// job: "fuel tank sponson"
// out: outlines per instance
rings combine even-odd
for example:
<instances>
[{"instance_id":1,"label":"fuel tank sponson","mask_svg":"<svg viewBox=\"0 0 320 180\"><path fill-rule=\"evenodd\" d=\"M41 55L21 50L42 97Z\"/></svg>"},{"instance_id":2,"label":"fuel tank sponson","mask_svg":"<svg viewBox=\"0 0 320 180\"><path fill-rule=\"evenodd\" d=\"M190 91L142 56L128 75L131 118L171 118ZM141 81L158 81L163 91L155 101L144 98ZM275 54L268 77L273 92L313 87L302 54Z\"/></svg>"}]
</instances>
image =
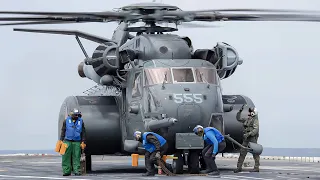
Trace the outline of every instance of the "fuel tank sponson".
<instances>
[{"instance_id":1,"label":"fuel tank sponson","mask_svg":"<svg viewBox=\"0 0 320 180\"><path fill-rule=\"evenodd\" d=\"M149 131L154 131L158 129L168 127L173 125L178 122L178 120L174 118L165 118L160 120L148 118L147 118L145 119L144 120L144 125L146 130Z\"/></svg>"}]
</instances>

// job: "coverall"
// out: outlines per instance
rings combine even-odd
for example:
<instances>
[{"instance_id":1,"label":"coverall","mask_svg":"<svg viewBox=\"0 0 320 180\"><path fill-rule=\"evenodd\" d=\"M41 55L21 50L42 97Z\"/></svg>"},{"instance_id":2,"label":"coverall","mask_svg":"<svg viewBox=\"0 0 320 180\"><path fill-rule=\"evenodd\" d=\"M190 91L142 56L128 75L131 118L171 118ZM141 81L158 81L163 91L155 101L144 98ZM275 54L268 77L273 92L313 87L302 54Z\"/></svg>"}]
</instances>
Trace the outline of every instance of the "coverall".
<instances>
[{"instance_id":1,"label":"coverall","mask_svg":"<svg viewBox=\"0 0 320 180\"><path fill-rule=\"evenodd\" d=\"M72 168L75 175L80 175L80 167L81 149L81 145L80 143L86 144L86 133L84 123L82 119L83 118L78 117L77 120L73 120L69 115L65 121L64 119L63 125L61 131L60 140L67 144L67 146L68 146L64 155L62 155L62 164L63 176L67 176L71 174Z\"/></svg>"},{"instance_id":2,"label":"coverall","mask_svg":"<svg viewBox=\"0 0 320 180\"><path fill-rule=\"evenodd\" d=\"M210 127L205 127L204 130L203 140L205 141L206 145L204 149L202 151L202 155L204 160L206 164L207 169L203 171L200 172L205 173L211 173L213 172L219 174L219 172L217 166L215 162L215 155L216 155L224 150L226 146L226 143L224 137L216 128ZM211 155L215 154L214 157Z\"/></svg>"},{"instance_id":3,"label":"coverall","mask_svg":"<svg viewBox=\"0 0 320 180\"><path fill-rule=\"evenodd\" d=\"M253 116L249 116L245 118L241 118L241 115L242 109L240 109L236 116L237 120L242 123L243 123L244 129L244 133L243 131L244 136L242 145L246 147L247 147L249 142L257 143L259 135L259 122L258 117L257 115ZM236 173L242 171L242 166L245 158L247 154L247 152L246 150L241 148L240 153L237 164L237 168L234 172ZM255 154L253 154L253 156L255 163L254 167L253 172L259 172L260 160L260 156Z\"/></svg>"},{"instance_id":4,"label":"coverall","mask_svg":"<svg viewBox=\"0 0 320 180\"><path fill-rule=\"evenodd\" d=\"M156 154L158 152L160 152L160 158L167 152L168 146L165 139L161 136L155 133L151 132L144 132L141 138L142 144L146 151L145 156L145 165L147 172L144 176L154 176L156 172L155 166L153 165L158 165ZM170 164L166 163L166 168L172 172L172 168Z\"/></svg>"}]
</instances>

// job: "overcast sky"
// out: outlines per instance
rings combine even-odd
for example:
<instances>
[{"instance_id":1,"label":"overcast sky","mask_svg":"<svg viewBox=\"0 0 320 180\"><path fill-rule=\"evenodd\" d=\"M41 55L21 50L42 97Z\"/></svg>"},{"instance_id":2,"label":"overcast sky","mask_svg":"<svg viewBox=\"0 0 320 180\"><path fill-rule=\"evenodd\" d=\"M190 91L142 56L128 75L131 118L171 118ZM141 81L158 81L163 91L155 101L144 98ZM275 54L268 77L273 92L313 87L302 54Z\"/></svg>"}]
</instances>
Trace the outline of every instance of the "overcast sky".
<instances>
[{"instance_id":1,"label":"overcast sky","mask_svg":"<svg viewBox=\"0 0 320 180\"><path fill-rule=\"evenodd\" d=\"M317 115L320 89L319 72L320 65L319 42L320 23L288 22L226 22L218 24L222 27L216 28L181 29L176 34L189 36L193 42L194 48L213 48L219 40L227 42L236 48L244 62L236 71L233 76L223 81L223 88L224 94L243 94L248 96L255 102L260 114L260 143L267 147L297 147L320 148L320 144L313 137L317 137L320 124L319 116ZM57 140L58 127L58 115L61 104L68 95L78 95L95 84L92 80L79 78L77 71L77 65L85 58L74 37L44 34L13 32L11 27L0 27L0 52L2 56L0 69L1 95L0 141L2 144L0 149L53 149ZM140 2L136 0L119 0L115 1L97 0L56 0L52 1L46 0L1 0L0 10L59 11L103 11L133 3ZM306 9L320 10L320 0L314 0L243 0L239 1L235 0L164 0L161 2L179 6L182 10L189 10L217 8L273 8ZM52 25L27 26L30 28L76 29L111 38L113 31L116 27L116 23L104 24L90 24ZM84 40L85 47L91 55L97 44Z\"/></svg>"}]
</instances>

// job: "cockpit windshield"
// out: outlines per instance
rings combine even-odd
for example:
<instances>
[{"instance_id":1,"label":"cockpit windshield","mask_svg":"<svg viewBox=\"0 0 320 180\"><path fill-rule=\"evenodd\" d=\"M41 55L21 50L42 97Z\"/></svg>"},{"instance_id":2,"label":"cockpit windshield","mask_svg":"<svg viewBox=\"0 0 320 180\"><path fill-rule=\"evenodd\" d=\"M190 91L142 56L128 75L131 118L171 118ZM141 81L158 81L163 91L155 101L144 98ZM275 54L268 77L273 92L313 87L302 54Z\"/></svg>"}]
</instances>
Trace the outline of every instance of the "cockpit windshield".
<instances>
[{"instance_id":1,"label":"cockpit windshield","mask_svg":"<svg viewBox=\"0 0 320 180\"><path fill-rule=\"evenodd\" d=\"M194 68L195 72L195 77L196 75L197 82L213 84L217 84L218 82L216 70L212 68Z\"/></svg>"},{"instance_id":2,"label":"cockpit windshield","mask_svg":"<svg viewBox=\"0 0 320 180\"><path fill-rule=\"evenodd\" d=\"M194 77L192 68L172 68L173 75L173 79L175 83L178 82L195 82L195 78Z\"/></svg>"},{"instance_id":3,"label":"cockpit windshield","mask_svg":"<svg viewBox=\"0 0 320 180\"><path fill-rule=\"evenodd\" d=\"M157 84L161 84L166 83L164 84L181 83L201 83L218 84L217 74L216 69L212 68L192 67L184 67L182 68L175 67L171 68L155 68L145 69L145 86L148 86Z\"/></svg>"},{"instance_id":4,"label":"cockpit windshield","mask_svg":"<svg viewBox=\"0 0 320 180\"><path fill-rule=\"evenodd\" d=\"M146 86L158 84L167 83L172 83L171 74L170 68L152 68L150 69L145 69L145 84Z\"/></svg>"}]
</instances>

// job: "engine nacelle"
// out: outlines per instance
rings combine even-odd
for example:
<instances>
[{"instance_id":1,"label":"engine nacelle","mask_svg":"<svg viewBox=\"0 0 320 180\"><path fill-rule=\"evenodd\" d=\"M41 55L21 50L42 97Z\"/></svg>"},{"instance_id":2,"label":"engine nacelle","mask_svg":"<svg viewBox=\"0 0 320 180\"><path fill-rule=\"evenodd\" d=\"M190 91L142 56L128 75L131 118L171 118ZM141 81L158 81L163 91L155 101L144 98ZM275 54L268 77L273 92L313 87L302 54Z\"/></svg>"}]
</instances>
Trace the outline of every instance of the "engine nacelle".
<instances>
[{"instance_id":1,"label":"engine nacelle","mask_svg":"<svg viewBox=\"0 0 320 180\"><path fill-rule=\"evenodd\" d=\"M243 61L240 59L238 54L235 48L234 48L228 44L223 42L218 42L216 46L212 49L199 49L194 52L193 58L197 58L206 60L214 64L218 71L218 74L221 79L224 79L230 77L235 71L238 65L241 65Z\"/></svg>"},{"instance_id":2,"label":"engine nacelle","mask_svg":"<svg viewBox=\"0 0 320 180\"><path fill-rule=\"evenodd\" d=\"M106 85L110 84L113 80L113 76L117 75L116 74L116 70L119 69L119 62L118 49L116 44L112 43L105 43L107 44L102 44L97 47L94 52L92 56L92 58L86 58L83 63L82 61L78 66L78 72L80 77L86 77L94 81L99 84Z\"/></svg>"},{"instance_id":3,"label":"engine nacelle","mask_svg":"<svg viewBox=\"0 0 320 180\"><path fill-rule=\"evenodd\" d=\"M105 43L107 44L102 44L97 47L93 53L92 58L88 59L87 58L86 64L91 65L96 73L101 77L107 74L115 74L115 72L119 67L118 55L117 50L117 45L113 43Z\"/></svg>"}]
</instances>

